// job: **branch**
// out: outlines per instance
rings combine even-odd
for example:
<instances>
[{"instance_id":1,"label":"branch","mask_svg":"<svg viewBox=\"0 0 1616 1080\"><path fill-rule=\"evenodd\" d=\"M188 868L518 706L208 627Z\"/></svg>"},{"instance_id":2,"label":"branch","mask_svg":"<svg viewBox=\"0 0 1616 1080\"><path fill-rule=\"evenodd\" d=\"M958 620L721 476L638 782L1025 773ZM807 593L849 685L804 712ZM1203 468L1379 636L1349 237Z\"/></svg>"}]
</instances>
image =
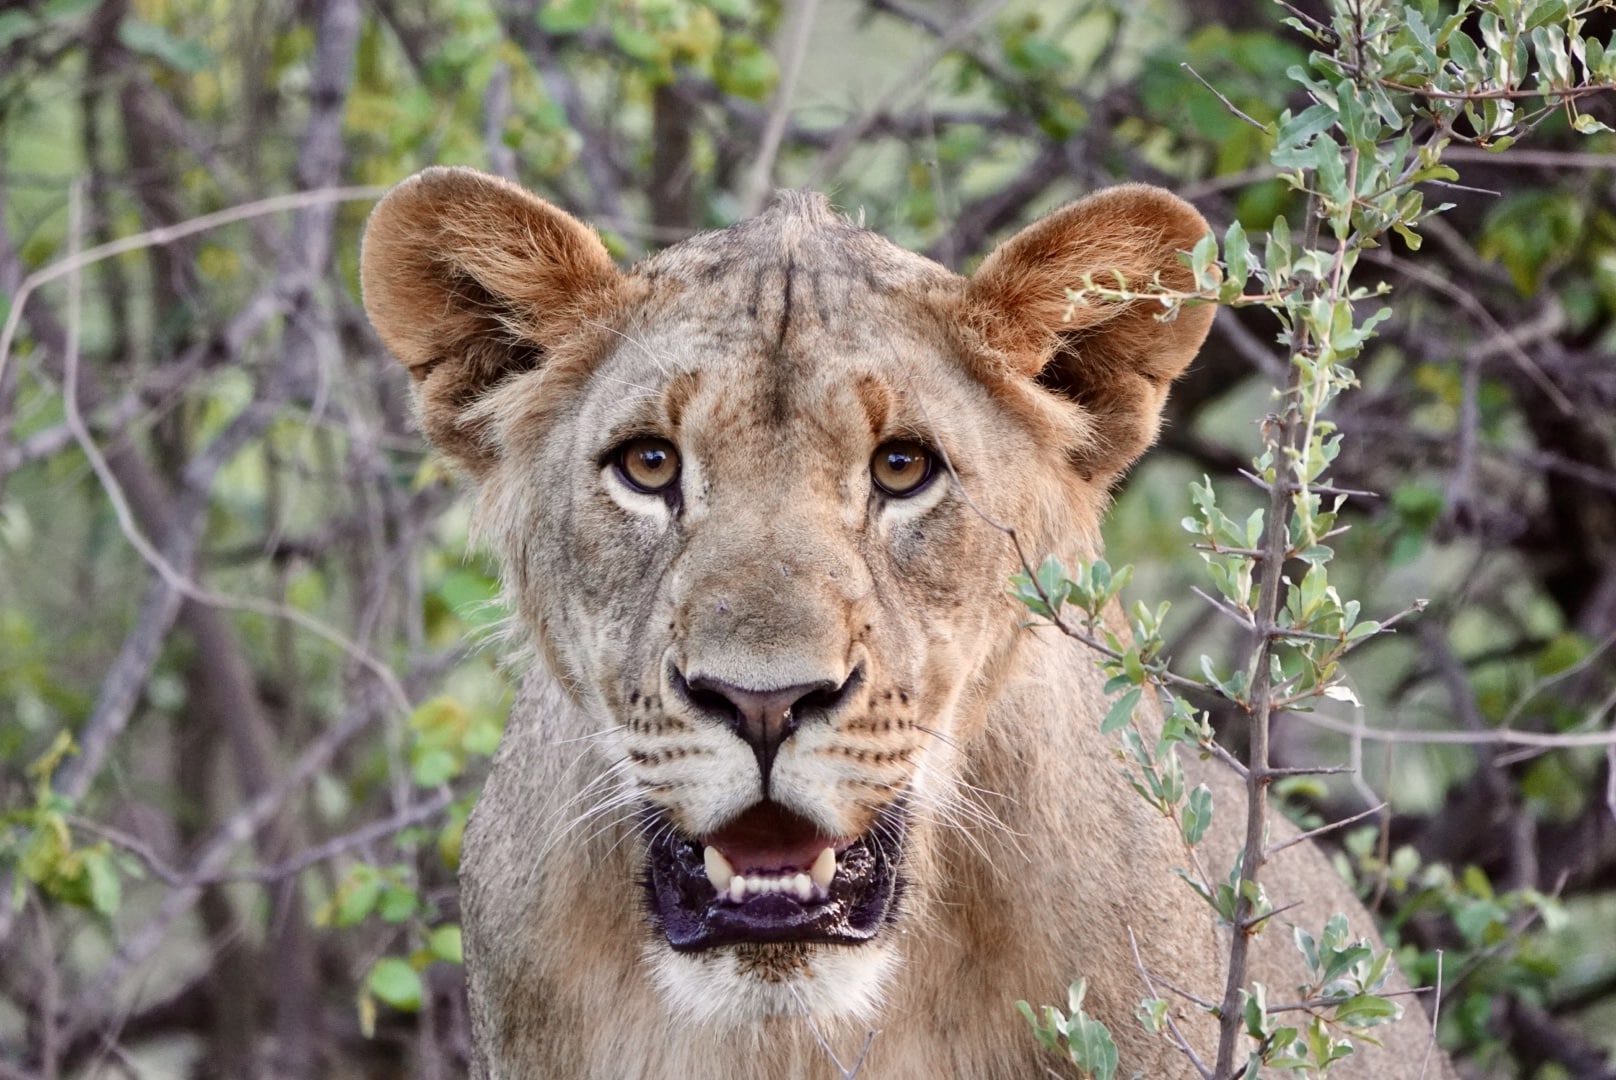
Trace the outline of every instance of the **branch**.
<instances>
[{"instance_id":1,"label":"branch","mask_svg":"<svg viewBox=\"0 0 1616 1080\"><path fill-rule=\"evenodd\" d=\"M94 1027L103 1013L106 1003L112 1000L125 976L151 956L162 943L170 927L199 900L207 883L221 876L237 849L253 837L280 810L293 793L328 766L338 751L369 727L385 710L367 702L355 707L308 746L278 783L246 804L214 832L195 857L182 882L165 895L156 912L145 925L125 936L113 957L66 1007L66 1021L71 1038Z\"/></svg>"},{"instance_id":2,"label":"branch","mask_svg":"<svg viewBox=\"0 0 1616 1080\"><path fill-rule=\"evenodd\" d=\"M971 10L938 39L935 45L900 74L865 112L864 117L842 129L833 143L818 163L808 182L809 187L820 187L837 174L875 120L918 86L922 86L943 56L974 35L990 19L1006 6L1008 0L987 0Z\"/></svg>"},{"instance_id":3,"label":"branch","mask_svg":"<svg viewBox=\"0 0 1616 1080\"><path fill-rule=\"evenodd\" d=\"M146 248L165 246L190 236L229 224L276 213L344 202L374 200L386 192L384 187L350 186L295 193L272 197L200 216L176 225L156 228L93 247L51 263L23 279L12 299L11 309L0 329L0 379L4 378L13 342L28 300L41 286L68 276L100 261Z\"/></svg>"},{"instance_id":4,"label":"branch","mask_svg":"<svg viewBox=\"0 0 1616 1080\"><path fill-rule=\"evenodd\" d=\"M790 108L806 51L808 39L816 17L819 0L799 0L790 7L782 34L787 43L784 62L752 173L741 201L743 218L754 216L762 207L772 185L773 168L789 118Z\"/></svg>"}]
</instances>

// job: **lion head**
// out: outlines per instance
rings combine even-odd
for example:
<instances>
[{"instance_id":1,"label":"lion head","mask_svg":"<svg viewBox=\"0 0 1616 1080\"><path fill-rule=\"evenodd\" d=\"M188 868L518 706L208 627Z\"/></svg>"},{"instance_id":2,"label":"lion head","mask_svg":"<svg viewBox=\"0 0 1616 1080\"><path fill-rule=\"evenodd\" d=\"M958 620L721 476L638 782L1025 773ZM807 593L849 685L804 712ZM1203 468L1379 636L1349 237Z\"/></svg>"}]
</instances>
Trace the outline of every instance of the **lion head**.
<instances>
[{"instance_id":1,"label":"lion head","mask_svg":"<svg viewBox=\"0 0 1616 1080\"><path fill-rule=\"evenodd\" d=\"M973 834L977 747L995 744L1006 761L1032 754L994 706L1011 680L1025 678L1023 614L1005 593L1022 551L1093 557L1108 487L1154 438L1167 386L1197 351L1212 318L1205 306L1162 320L1160 304L1073 301L1086 276L1189 287L1179 258L1208 228L1184 201L1144 185L1111 189L1057 211L1006 242L966 279L841 218L817 194L783 193L763 216L683 242L623 273L592 230L517 186L465 169L432 169L401 184L373 212L362 257L365 303L380 337L410 372L424 430L476 485L478 528L501 558L509 602L542 656L468 840L468 941L509 995L534 978L565 998L569 963L597 966L593 979L649 982L673 1016L732 1027L784 1012L871 1018L906 957L906 936L922 933L961 870L949 836Z\"/></svg>"}]
</instances>

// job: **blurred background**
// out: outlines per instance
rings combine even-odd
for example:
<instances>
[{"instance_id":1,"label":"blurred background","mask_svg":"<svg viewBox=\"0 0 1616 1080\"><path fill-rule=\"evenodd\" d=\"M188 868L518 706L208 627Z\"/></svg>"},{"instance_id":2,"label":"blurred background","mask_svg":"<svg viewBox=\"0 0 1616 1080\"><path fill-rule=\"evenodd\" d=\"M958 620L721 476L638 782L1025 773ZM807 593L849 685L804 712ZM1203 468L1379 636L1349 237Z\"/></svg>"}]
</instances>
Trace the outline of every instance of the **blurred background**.
<instances>
[{"instance_id":1,"label":"blurred background","mask_svg":"<svg viewBox=\"0 0 1616 1080\"><path fill-rule=\"evenodd\" d=\"M1236 116L1201 80L1262 124L1297 104L1284 73L1308 52L1269 0L511 0L9 0L0 7L0 530L0 1077L442 1078L464 1074L468 1053L455 879L461 829L501 730L513 683L489 634L500 618L491 566L468 550L462 489L414 432L403 378L368 328L356 292L357 240L379 191L430 163L470 164L517 180L596 226L624 262L757 211L775 186L822 188L847 215L964 272L1000 238L1067 199L1120 180L1162 183L1195 202L1219 232L1237 218L1254 232L1302 206L1268 164L1269 136ZM1379 248L1358 276L1390 283L1393 310L1336 415L1346 436L1335 482L1376 494L1351 501L1332 581L1376 618L1429 599L1426 613L1354 654L1348 674L1362 706L1277 721L1278 764L1357 764L1353 779L1295 781L1283 793L1288 810L1311 825L1390 805L1329 839L1417 979L1442 978L1441 1035L1472 1077L1615 1077L1616 1022L1616 138L1576 136L1554 115L1508 153L1452 149L1460 177L1418 249ZM1259 494L1241 479L1283 358L1266 313L1222 311L1200 360L1174 391L1161 444L1123 485L1108 530L1111 561L1138 564L1131 597L1175 602L1168 632L1179 667L1240 662L1246 643L1195 594L1201 564L1181 527L1189 482L1208 475L1230 513ZM1616 18L1602 10L1587 32L1608 41ZM1609 97L1583 109L1616 125Z\"/></svg>"}]
</instances>

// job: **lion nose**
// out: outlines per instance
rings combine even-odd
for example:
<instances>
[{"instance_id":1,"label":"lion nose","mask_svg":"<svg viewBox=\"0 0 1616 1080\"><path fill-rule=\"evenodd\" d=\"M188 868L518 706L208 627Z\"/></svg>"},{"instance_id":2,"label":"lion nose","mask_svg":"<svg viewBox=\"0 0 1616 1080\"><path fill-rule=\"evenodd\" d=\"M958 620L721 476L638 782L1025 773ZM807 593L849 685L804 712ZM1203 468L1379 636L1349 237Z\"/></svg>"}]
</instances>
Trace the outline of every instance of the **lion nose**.
<instances>
[{"instance_id":1,"label":"lion nose","mask_svg":"<svg viewBox=\"0 0 1616 1080\"><path fill-rule=\"evenodd\" d=\"M805 722L834 713L857 684L860 672L856 671L840 684L830 681L800 684L775 689L759 690L746 689L716 678L697 674L686 679L680 672L674 671L674 686L696 710L723 721L741 738L750 745L758 761L766 795L773 761L780 746Z\"/></svg>"}]
</instances>

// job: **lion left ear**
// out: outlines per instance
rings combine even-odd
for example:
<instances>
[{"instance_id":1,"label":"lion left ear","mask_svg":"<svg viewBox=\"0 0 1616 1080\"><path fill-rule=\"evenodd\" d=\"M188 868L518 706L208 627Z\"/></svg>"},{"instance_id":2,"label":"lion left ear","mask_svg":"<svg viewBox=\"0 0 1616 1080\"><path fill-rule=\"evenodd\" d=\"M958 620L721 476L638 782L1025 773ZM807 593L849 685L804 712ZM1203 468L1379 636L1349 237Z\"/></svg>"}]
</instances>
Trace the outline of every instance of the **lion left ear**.
<instances>
[{"instance_id":1,"label":"lion left ear","mask_svg":"<svg viewBox=\"0 0 1616 1080\"><path fill-rule=\"evenodd\" d=\"M360 271L364 305L381 340L411 373L422 429L436 446L475 478L492 469L499 454L488 415L477 407L504 380L551 364L562 347L588 326L607 322L618 301L624 280L597 234L568 214L514 184L468 168L428 168L394 187L372 211L361 250Z\"/></svg>"},{"instance_id":2,"label":"lion left ear","mask_svg":"<svg viewBox=\"0 0 1616 1080\"><path fill-rule=\"evenodd\" d=\"M1193 273L1177 259L1210 232L1206 222L1190 204L1164 190L1143 184L1107 189L1059 209L1015 235L991 253L967 284L966 318L987 345L1001 355L1017 373L1081 407L1089 437L1067 455L1088 478L1110 480L1126 469L1155 439L1169 384L1188 366L1207 335L1216 311L1212 304L1185 305L1170 321L1160 321L1163 305L1154 300L1071 302L1067 291L1082 288L1086 274L1099 286L1113 285L1119 272L1130 289L1146 291L1156 279L1169 289L1192 290Z\"/></svg>"}]
</instances>

